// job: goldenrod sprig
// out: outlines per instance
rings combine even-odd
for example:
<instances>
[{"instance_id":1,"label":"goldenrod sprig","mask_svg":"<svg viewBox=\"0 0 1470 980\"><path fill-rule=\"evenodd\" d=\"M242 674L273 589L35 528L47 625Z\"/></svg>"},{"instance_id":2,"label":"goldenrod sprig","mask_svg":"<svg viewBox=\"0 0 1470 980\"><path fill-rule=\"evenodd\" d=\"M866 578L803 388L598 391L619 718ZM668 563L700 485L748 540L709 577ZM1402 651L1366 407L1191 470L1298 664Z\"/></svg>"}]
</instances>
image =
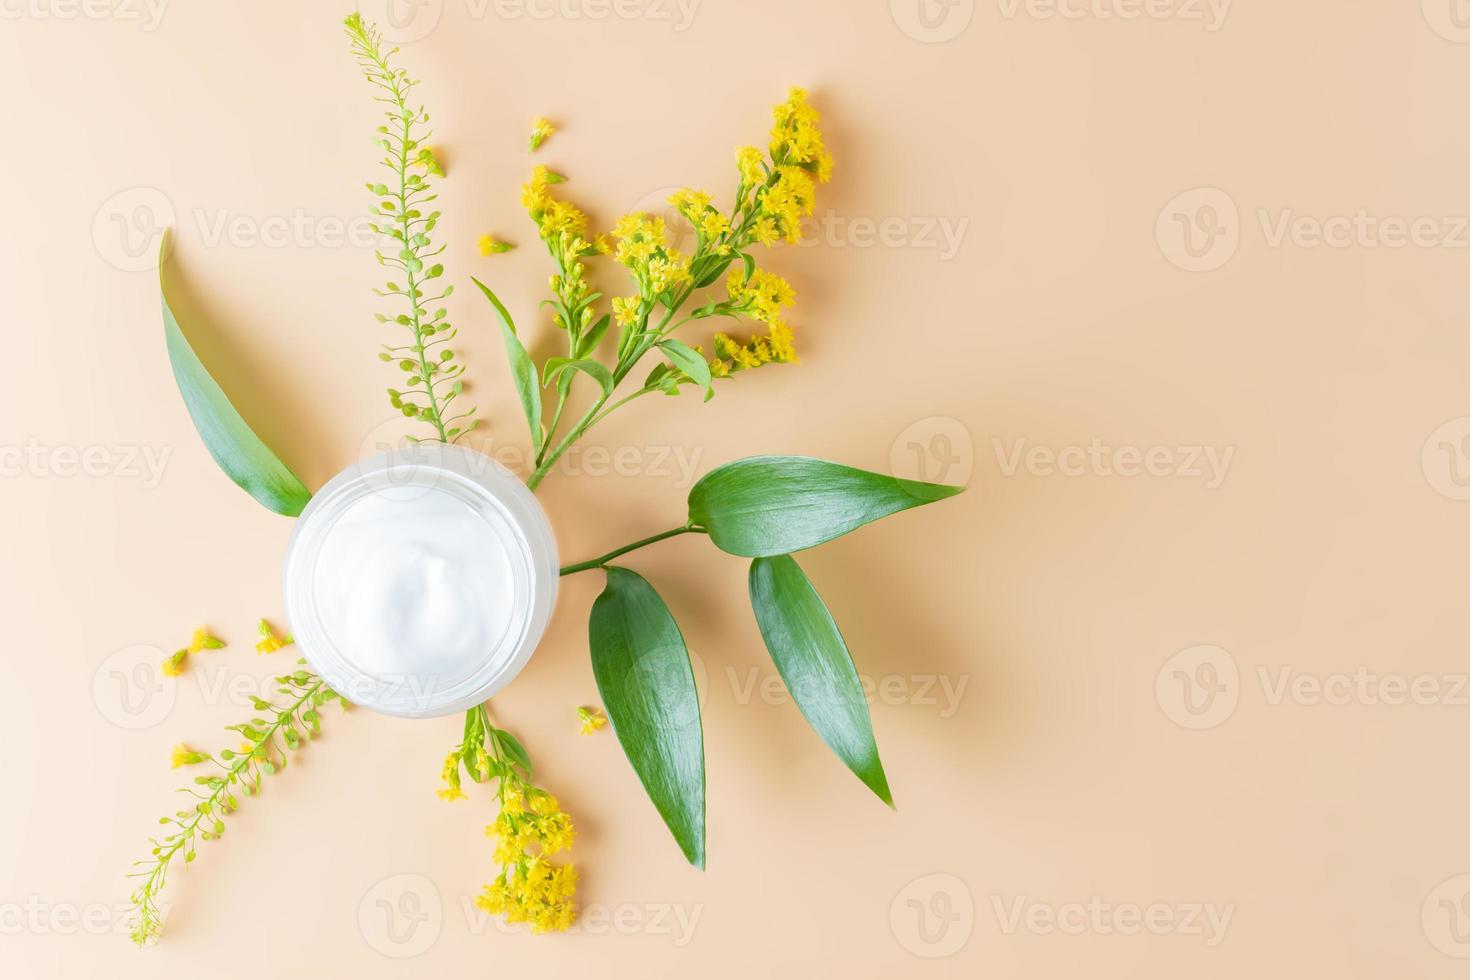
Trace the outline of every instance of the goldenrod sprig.
<instances>
[{"instance_id":1,"label":"goldenrod sprig","mask_svg":"<svg viewBox=\"0 0 1470 980\"><path fill-rule=\"evenodd\" d=\"M475 900L476 906L493 915L502 915L511 923L530 923L535 933L568 929L577 916L573 898L578 877L573 865L552 863L548 856L570 849L576 834L570 817L562 811L555 797L533 784L531 760L517 738L493 725L483 704L467 712L463 740L445 758L439 797L451 801L465 798L459 772L462 767L476 784L495 780L500 812L485 833L497 840L494 858L500 872Z\"/></svg>"},{"instance_id":2,"label":"goldenrod sprig","mask_svg":"<svg viewBox=\"0 0 1470 980\"><path fill-rule=\"evenodd\" d=\"M538 443L535 469L527 483L534 489L569 447L617 408L654 391L675 395L683 385L698 384L712 397L712 380L761 365L797 361L792 332L783 315L796 296L786 280L757 268L750 247L801 241L801 220L814 211L815 185L829 178L832 164L818 127L819 117L801 89L793 89L787 101L776 107L768 150L742 146L735 155L739 179L731 212L723 213L705 191L681 189L669 201L695 229L695 251L687 257L669 244L664 219L639 213L623 216L612 231L612 246L599 236L589 238L585 215L548 189L563 178L537 166L521 197L559 269L551 281L555 324L568 333L568 357L548 361L543 382L558 379L557 402L548 431ZM600 297L585 286L584 258L609 251L629 272L636 288L632 295L612 298L612 313L620 327L615 360L610 369L590 359L608 326L608 315L597 318L594 307ZM684 324L711 317L747 318L766 324L767 333L744 341L717 332L712 357L671 337ZM576 371L594 377L602 389L589 410L562 436L558 429ZM613 401L614 389L656 348L666 355L637 390ZM725 297L695 297L729 272Z\"/></svg>"},{"instance_id":3,"label":"goldenrod sprig","mask_svg":"<svg viewBox=\"0 0 1470 980\"><path fill-rule=\"evenodd\" d=\"M130 897L133 904L130 937L139 946L155 943L162 933L163 921L157 901L173 859L181 854L186 865L196 858L198 840L213 841L225 833L223 818L239 807L236 791L248 796L259 793L263 775L272 775L286 768L288 751L295 751L319 732L319 710L326 702L341 699L317 675L304 668L275 678L278 693L285 697L279 705L254 697L253 707L267 716L226 727L244 739L238 751L225 749L213 754L199 752L182 745L173 750L173 767L209 763L217 767L219 773L194 778L194 787L180 790L197 800L191 809L181 810L158 821L175 829L160 839L153 839L150 859L134 863L144 869L128 876L142 879Z\"/></svg>"},{"instance_id":4,"label":"goldenrod sprig","mask_svg":"<svg viewBox=\"0 0 1470 980\"><path fill-rule=\"evenodd\" d=\"M458 332L447 319L447 308L432 306L451 295L454 287L447 285L435 296L425 296L425 286L443 275L443 264L432 261L445 250L430 239L441 212L422 209L437 198L429 178L443 173L427 141L429 116L421 105L410 104L410 95L417 82L391 63L397 49L384 49L381 33L356 12L345 19L345 28L365 76L383 92L376 100L386 105L387 124L379 127L376 142L387 154L382 162L392 175L391 183L368 183L367 188L380 199L375 213L390 222L372 225L374 231L393 239L398 248L395 253L374 252L380 264L403 272L405 283L391 281L377 294L402 298L407 310L393 316L377 314L379 322L393 322L410 330L411 344L383 344L380 360L396 363L407 376L407 390L389 389L390 403L405 415L428 423L440 441L451 442L475 428L474 409L454 414L450 407L463 391L463 367L447 344Z\"/></svg>"}]
</instances>

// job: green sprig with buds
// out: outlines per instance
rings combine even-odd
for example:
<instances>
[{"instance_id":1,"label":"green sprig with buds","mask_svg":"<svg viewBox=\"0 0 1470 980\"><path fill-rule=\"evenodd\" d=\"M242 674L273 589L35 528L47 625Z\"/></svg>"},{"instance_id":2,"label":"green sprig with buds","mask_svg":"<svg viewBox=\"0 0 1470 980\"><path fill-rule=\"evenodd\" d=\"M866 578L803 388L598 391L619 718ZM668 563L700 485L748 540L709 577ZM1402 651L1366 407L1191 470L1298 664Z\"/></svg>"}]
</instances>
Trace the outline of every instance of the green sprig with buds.
<instances>
[{"instance_id":1,"label":"green sprig with buds","mask_svg":"<svg viewBox=\"0 0 1470 980\"><path fill-rule=\"evenodd\" d=\"M388 281L378 295L401 299L405 312L375 315L379 323L393 323L410 331L410 344L384 344L379 359L397 365L407 377L406 389L389 388L390 403L405 416L430 424L437 440L451 443L476 427L475 408L456 413L451 406L463 392L463 368L448 345L458 332L438 303L452 295L453 285L446 285L434 296L425 295L444 274L443 264L434 261L445 249L430 240L441 212L423 210L437 198L431 179L443 173L427 141L429 116L422 106L409 102L417 81L391 63L397 49L384 49L381 33L355 13L346 19L345 28L366 78L382 91L377 100L386 105L386 123L378 127L376 142L386 153L382 163L392 175L390 181L365 185L379 200L374 214L383 222L370 225L375 232L392 240L398 251L375 252L379 264L401 272L404 282Z\"/></svg>"},{"instance_id":2,"label":"green sprig with buds","mask_svg":"<svg viewBox=\"0 0 1470 980\"><path fill-rule=\"evenodd\" d=\"M328 701L339 701L345 711L348 705L315 674L304 668L275 678L278 693L284 698L278 705L255 696L253 706L261 715L226 729L238 733L243 741L238 750L223 749L213 754L189 750L175 751L175 765L213 764L219 772L195 777L192 786L179 790L195 799L194 806L161 818L158 823L174 828L161 838L150 839L153 846L149 859L134 864L142 869L129 876L142 879L130 897L133 904L130 937L139 946L151 945L161 936L164 921L157 902L173 860L181 855L185 865L196 860L198 841L216 841L226 831L223 819L239 807L237 793L250 797L259 794L263 778L286 769L288 753L296 751L320 732L320 710Z\"/></svg>"}]
</instances>

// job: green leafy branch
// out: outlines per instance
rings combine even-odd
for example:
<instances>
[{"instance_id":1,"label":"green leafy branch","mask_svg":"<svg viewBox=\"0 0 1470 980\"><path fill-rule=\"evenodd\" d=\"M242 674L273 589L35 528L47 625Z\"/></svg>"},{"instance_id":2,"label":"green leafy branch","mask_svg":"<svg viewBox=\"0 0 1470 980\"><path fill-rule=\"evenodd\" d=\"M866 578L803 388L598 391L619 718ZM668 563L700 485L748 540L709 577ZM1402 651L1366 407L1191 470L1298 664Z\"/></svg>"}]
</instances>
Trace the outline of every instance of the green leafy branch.
<instances>
[{"instance_id":1,"label":"green leafy branch","mask_svg":"<svg viewBox=\"0 0 1470 980\"><path fill-rule=\"evenodd\" d=\"M237 791L248 797L259 794L263 777L286 769L288 753L298 750L320 731L319 709L329 701L340 700L344 711L348 705L318 676L305 668L275 678L278 693L287 699L278 705L255 696L252 707L266 715L225 729L239 733L243 741L239 750L224 749L214 754L189 752L176 753L175 764L211 763L220 772L194 778L194 787L179 790L197 800L192 809L180 810L158 822L175 828L160 839L153 839L150 859L134 863L143 869L128 876L142 879L132 894L132 940L141 947L157 941L164 926L157 899L165 884L172 861L181 854L186 865L196 860L198 840L215 841L225 832L223 818L238 809Z\"/></svg>"},{"instance_id":2,"label":"green leafy branch","mask_svg":"<svg viewBox=\"0 0 1470 980\"><path fill-rule=\"evenodd\" d=\"M384 49L381 33L355 13L346 19L345 28L366 78L382 90L376 101L386 104L386 124L378 127L377 144L387 153L382 163L392 174L391 183L368 183L366 188L380 199L375 212L387 221L372 225L373 230L394 240L399 249L394 253L375 252L379 264L402 272L405 282L388 281L377 295L401 298L407 310L394 315L376 314L379 323L393 322L409 330L412 342L400 345L384 344L379 359L396 364L407 376L407 390L388 389L390 403L405 416L429 423L439 441L452 442L476 427L475 408L455 414L450 406L463 393L463 367L447 345L457 334L444 307L430 308L454 293L450 284L433 296L425 296L425 286L444 275L443 264L431 261L444 252L444 246L435 247L430 237L441 215L437 210L425 214L423 208L437 198L429 176L443 176L432 150L427 144L429 115L421 105L410 105L409 96L418 82L391 62L398 49Z\"/></svg>"},{"instance_id":3,"label":"green leafy branch","mask_svg":"<svg viewBox=\"0 0 1470 980\"><path fill-rule=\"evenodd\" d=\"M562 576L601 568L607 576L606 588L593 605L589 622L589 646L598 689L617 737L650 798L690 863L705 866L705 779L702 723L688 650L671 612L650 583L634 572L609 563L634 550L684 534L703 534L724 553L750 558L749 596L762 637L780 676L809 724L847 767L880 799L892 806L892 796L878 751L866 699L850 652L826 605L791 554L825 543L885 516L957 495L963 488L901 479L812 458L769 456L739 460L708 473L689 492L687 522L590 560L563 567Z\"/></svg>"}]
</instances>

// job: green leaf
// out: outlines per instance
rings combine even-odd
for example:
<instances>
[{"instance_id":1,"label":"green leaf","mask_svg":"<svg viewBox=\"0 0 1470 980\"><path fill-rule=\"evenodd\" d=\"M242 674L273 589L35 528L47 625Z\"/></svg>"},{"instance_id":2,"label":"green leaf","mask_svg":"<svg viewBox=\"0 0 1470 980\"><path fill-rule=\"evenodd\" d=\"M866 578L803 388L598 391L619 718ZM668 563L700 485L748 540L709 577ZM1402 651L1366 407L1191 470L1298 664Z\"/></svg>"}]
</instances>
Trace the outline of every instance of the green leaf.
<instances>
[{"instance_id":1,"label":"green leaf","mask_svg":"<svg viewBox=\"0 0 1470 980\"><path fill-rule=\"evenodd\" d=\"M578 357L587 357L597 348L607 331L611 321L611 314L603 314L580 339L578 346Z\"/></svg>"},{"instance_id":2,"label":"green leaf","mask_svg":"<svg viewBox=\"0 0 1470 980\"><path fill-rule=\"evenodd\" d=\"M705 775L700 707L689 658L681 633L666 605L645 579L630 570L608 566L606 588L593 605L589 625L589 641L593 668L600 695L617 737L647 793L677 841L687 860L701 869L705 866Z\"/></svg>"},{"instance_id":3,"label":"green leaf","mask_svg":"<svg viewBox=\"0 0 1470 980\"><path fill-rule=\"evenodd\" d=\"M957 495L964 488L896 478L810 457L764 456L740 460L711 471L692 488L689 497L690 521L705 528L714 544L729 553L746 557L765 557L792 553L821 544L888 515Z\"/></svg>"},{"instance_id":4,"label":"green leaf","mask_svg":"<svg viewBox=\"0 0 1470 980\"><path fill-rule=\"evenodd\" d=\"M686 344L674 339L666 339L659 342L657 346L662 350L672 364L704 389L706 402L713 397L712 377L709 365L701 355Z\"/></svg>"},{"instance_id":5,"label":"green leaf","mask_svg":"<svg viewBox=\"0 0 1470 980\"><path fill-rule=\"evenodd\" d=\"M543 444L541 395L534 363L518 337L510 314L498 298L485 284L472 277L474 282L493 306L498 316L514 381L530 431L534 448L539 453Z\"/></svg>"},{"instance_id":6,"label":"green leaf","mask_svg":"<svg viewBox=\"0 0 1470 980\"><path fill-rule=\"evenodd\" d=\"M528 776L533 772L532 764L529 756L522 744L509 732L499 729L494 729L494 736L499 742L502 749L509 760L524 770Z\"/></svg>"},{"instance_id":7,"label":"green leaf","mask_svg":"<svg viewBox=\"0 0 1470 980\"><path fill-rule=\"evenodd\" d=\"M239 414L187 341L169 305L160 274L160 287L166 344L174 375L189 414L206 447L218 465L234 482L271 511L288 516L299 516L312 495L296 476L255 433ZM165 233L160 255L167 254L169 235ZM160 273L164 265L160 257Z\"/></svg>"},{"instance_id":8,"label":"green leaf","mask_svg":"<svg viewBox=\"0 0 1470 980\"><path fill-rule=\"evenodd\" d=\"M859 677L842 636L821 598L795 560L786 555L754 559L749 574L750 599L766 646L784 682L808 722L847 767L883 801L892 807L892 798L873 735L869 710Z\"/></svg>"},{"instance_id":9,"label":"green leaf","mask_svg":"<svg viewBox=\"0 0 1470 980\"><path fill-rule=\"evenodd\" d=\"M614 380L610 371L600 362L589 359L572 359L553 356L546 361L543 384L550 384L566 371L581 371L596 381L605 396L610 394L614 385Z\"/></svg>"}]
</instances>

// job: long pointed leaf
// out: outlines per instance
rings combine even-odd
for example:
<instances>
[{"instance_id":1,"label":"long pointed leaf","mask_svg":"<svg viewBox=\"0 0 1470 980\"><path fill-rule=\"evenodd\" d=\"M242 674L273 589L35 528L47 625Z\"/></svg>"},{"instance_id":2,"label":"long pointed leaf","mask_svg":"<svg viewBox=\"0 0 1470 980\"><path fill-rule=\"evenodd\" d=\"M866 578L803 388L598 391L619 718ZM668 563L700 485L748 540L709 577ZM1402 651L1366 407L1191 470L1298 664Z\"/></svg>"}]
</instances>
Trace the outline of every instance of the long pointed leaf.
<instances>
[{"instance_id":1,"label":"long pointed leaf","mask_svg":"<svg viewBox=\"0 0 1470 980\"><path fill-rule=\"evenodd\" d=\"M879 755L861 682L843 638L827 608L801 568L789 555L754 559L749 576L750 598L764 641L788 690L811 726L844 763L884 802L892 807L892 797Z\"/></svg>"},{"instance_id":2,"label":"long pointed leaf","mask_svg":"<svg viewBox=\"0 0 1470 980\"><path fill-rule=\"evenodd\" d=\"M948 498L961 492L963 488L901 479L808 457L792 456L766 456L743 459L711 471L692 488L688 499L690 520L708 530L712 543L726 552L746 557L765 557L801 551L840 536L873 521L910 508Z\"/></svg>"},{"instance_id":3,"label":"long pointed leaf","mask_svg":"<svg viewBox=\"0 0 1470 980\"><path fill-rule=\"evenodd\" d=\"M226 475L264 506L276 513L293 517L299 515L312 495L296 476L257 435L239 414L223 391L204 366L185 337L170 307L162 285L163 251L160 252L160 289L166 344L174 376L190 416L207 449ZM160 250L167 250L169 237L166 233Z\"/></svg>"},{"instance_id":4,"label":"long pointed leaf","mask_svg":"<svg viewBox=\"0 0 1470 980\"><path fill-rule=\"evenodd\" d=\"M510 313L490 288L473 276L472 280L482 292L495 310L501 329L515 386L528 424L534 449L539 453L545 438L542 425L542 406L538 374L533 361L518 336Z\"/></svg>"},{"instance_id":5,"label":"long pointed leaf","mask_svg":"<svg viewBox=\"0 0 1470 980\"><path fill-rule=\"evenodd\" d=\"M608 566L606 588L593 605L588 629L592 664L599 692L617 737L647 793L677 841L687 860L701 869L705 866L705 775L700 707L687 649L679 629L665 604L648 582L632 571Z\"/></svg>"}]
</instances>

